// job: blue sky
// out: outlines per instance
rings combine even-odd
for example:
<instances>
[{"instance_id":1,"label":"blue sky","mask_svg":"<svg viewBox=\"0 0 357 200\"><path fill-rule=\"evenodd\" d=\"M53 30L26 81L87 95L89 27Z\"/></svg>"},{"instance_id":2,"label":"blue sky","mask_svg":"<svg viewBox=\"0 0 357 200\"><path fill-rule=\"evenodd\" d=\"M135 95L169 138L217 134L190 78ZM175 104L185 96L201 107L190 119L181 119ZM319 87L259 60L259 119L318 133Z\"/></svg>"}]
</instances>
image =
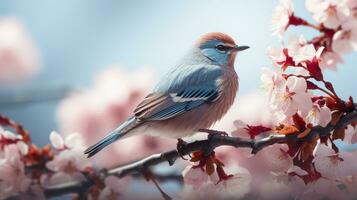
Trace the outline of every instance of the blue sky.
<instances>
[{"instance_id":1,"label":"blue sky","mask_svg":"<svg viewBox=\"0 0 357 200\"><path fill-rule=\"evenodd\" d=\"M209 32L217 31L228 33L240 44L249 45L250 49L237 56L236 69L240 77L240 91L238 96L243 96L251 91L259 89L261 68L271 66L269 61L265 54L266 49L269 45L278 44L278 38L271 36L271 30L270 19L277 1L245 0L227 0L223 1L215 0L197 1L167 1L163 0L143 1L88 1L84 0L40 1L1 0L0 16L14 16L19 18L25 25L40 49L43 57L42 72L25 86L37 87L45 85L83 87L90 85L94 76L112 64L118 64L131 69L142 67L149 67L156 71L158 78L174 65L200 35ZM56 101L42 104L34 104L13 108L0 107L0 112L4 113L25 125L32 133L36 133L35 142L41 145L47 143L47 135L56 128L55 117ZM357 98L356 81L354 76L357 71L355 64L357 60L356 53L345 56L345 64L339 67L337 73L327 72L326 78L333 82L339 94L344 97L351 95ZM305 11L303 1L295 1L296 15L308 18L311 22L311 16ZM294 33L304 33L309 39L315 32L303 28L299 28L292 31L288 31L288 35Z\"/></svg>"}]
</instances>

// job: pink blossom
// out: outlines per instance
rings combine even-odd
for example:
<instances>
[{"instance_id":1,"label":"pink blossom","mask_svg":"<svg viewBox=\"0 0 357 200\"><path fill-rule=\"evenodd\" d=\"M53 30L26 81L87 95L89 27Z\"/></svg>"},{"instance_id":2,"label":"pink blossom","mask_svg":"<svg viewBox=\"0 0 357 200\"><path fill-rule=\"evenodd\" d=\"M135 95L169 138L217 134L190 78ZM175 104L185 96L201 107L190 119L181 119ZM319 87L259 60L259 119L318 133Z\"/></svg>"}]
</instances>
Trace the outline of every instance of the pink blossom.
<instances>
[{"instance_id":1,"label":"pink blossom","mask_svg":"<svg viewBox=\"0 0 357 200\"><path fill-rule=\"evenodd\" d=\"M280 0L279 3L275 9L275 10L272 17L272 22L273 34L276 35L283 35L287 27L288 27L290 18L293 14L294 10L292 0Z\"/></svg>"},{"instance_id":2,"label":"pink blossom","mask_svg":"<svg viewBox=\"0 0 357 200\"><path fill-rule=\"evenodd\" d=\"M16 144L18 149L22 156L23 155L27 155L28 151L29 148L27 144L22 141L23 137L21 135L12 133L13 132L3 129L0 125L0 149L3 148L5 148L6 145L11 144ZM0 152L0 156L1 158L1 154L4 152Z\"/></svg>"},{"instance_id":3,"label":"pink blossom","mask_svg":"<svg viewBox=\"0 0 357 200\"><path fill-rule=\"evenodd\" d=\"M348 126L347 127L345 132L345 136L344 141L348 143L349 144L353 144L357 143L357 127L351 126L352 125Z\"/></svg>"},{"instance_id":4,"label":"pink blossom","mask_svg":"<svg viewBox=\"0 0 357 200\"><path fill-rule=\"evenodd\" d=\"M352 20L357 18L357 1L355 0L347 0L347 5L349 6L350 10L350 15L352 19L349 20Z\"/></svg>"},{"instance_id":5,"label":"pink blossom","mask_svg":"<svg viewBox=\"0 0 357 200\"><path fill-rule=\"evenodd\" d=\"M303 35L299 35L299 36L294 35L290 37L289 38L287 48L289 51L289 55L293 57L301 52L301 48L306 46L307 44L308 46L307 41Z\"/></svg>"},{"instance_id":6,"label":"pink blossom","mask_svg":"<svg viewBox=\"0 0 357 200\"><path fill-rule=\"evenodd\" d=\"M191 165L189 165L183 170L182 175L184 179L184 183L187 185L190 185L194 188L198 188L205 184L209 179L209 177L205 171L204 171L200 168L195 168Z\"/></svg>"},{"instance_id":7,"label":"pink blossom","mask_svg":"<svg viewBox=\"0 0 357 200\"><path fill-rule=\"evenodd\" d=\"M293 161L292 159L286 151L288 151L287 150L286 146L282 145L276 145L265 148L262 152L261 152L266 159L266 165L265 167L272 171L281 172L281 171L285 172L289 170L293 165Z\"/></svg>"},{"instance_id":8,"label":"pink blossom","mask_svg":"<svg viewBox=\"0 0 357 200\"><path fill-rule=\"evenodd\" d=\"M281 65L276 64L282 62L286 60L286 56L283 52L283 49L278 47L271 46L267 48L267 52L266 52L268 57L272 60L274 65L279 66Z\"/></svg>"},{"instance_id":9,"label":"pink blossom","mask_svg":"<svg viewBox=\"0 0 357 200\"><path fill-rule=\"evenodd\" d=\"M344 63L344 62L342 58L339 54L332 51L326 51L322 53L320 60L320 65L321 69L329 69L335 71L337 67L337 64Z\"/></svg>"},{"instance_id":10,"label":"pink blossom","mask_svg":"<svg viewBox=\"0 0 357 200\"><path fill-rule=\"evenodd\" d=\"M293 59L295 62L297 64L308 61L312 61L314 57L315 58L319 59L323 50L324 50L324 47L320 47L320 48L316 50L314 46L315 45L309 44L307 45L305 45L298 49L298 50L294 56L293 55Z\"/></svg>"},{"instance_id":11,"label":"pink blossom","mask_svg":"<svg viewBox=\"0 0 357 200\"><path fill-rule=\"evenodd\" d=\"M184 177L185 183L187 179L189 184L185 184L181 197L184 199L218 199L243 198L250 190L250 185L251 177L249 172L245 168L240 167L233 163L225 163L227 164L225 168L226 172L230 174L234 174L234 176L226 180L219 182L218 183L219 179L216 173L210 176L206 174L201 174L201 169L194 169L187 167ZM189 175L193 175L193 179L189 181Z\"/></svg>"},{"instance_id":12,"label":"pink blossom","mask_svg":"<svg viewBox=\"0 0 357 200\"><path fill-rule=\"evenodd\" d=\"M60 152L55 156L53 160L47 162L46 167L54 173L53 175L43 178L44 184L48 183L52 185L57 184L74 181L81 181L86 180L84 176L81 172L91 167L91 164L87 158L83 154L83 150L73 149L75 150L64 150Z\"/></svg>"},{"instance_id":13,"label":"pink blossom","mask_svg":"<svg viewBox=\"0 0 357 200\"><path fill-rule=\"evenodd\" d=\"M285 82L285 80L283 79L281 70L277 69L279 70L274 71L270 69L267 68L263 68L261 78L262 86L261 86L264 90L268 92L269 96L275 89L282 87L282 86Z\"/></svg>"},{"instance_id":14,"label":"pink blossom","mask_svg":"<svg viewBox=\"0 0 357 200\"><path fill-rule=\"evenodd\" d=\"M64 140L63 137L56 132L54 130L50 135L50 140L53 147L59 150L62 150L66 148L70 149L77 148L83 148L83 142L81 137L78 133L74 133L67 136L66 136Z\"/></svg>"},{"instance_id":15,"label":"pink blossom","mask_svg":"<svg viewBox=\"0 0 357 200\"><path fill-rule=\"evenodd\" d=\"M331 148L323 144L320 144L317 148L316 150L315 157L313 161L317 171L321 173L323 177L329 178L332 180L336 180L334 179L341 180L347 176L352 175L357 172L357 168L355 165L356 160L355 156L348 152L343 152L337 153Z\"/></svg>"},{"instance_id":16,"label":"pink blossom","mask_svg":"<svg viewBox=\"0 0 357 200\"><path fill-rule=\"evenodd\" d=\"M0 159L0 199L4 199L11 196L22 193L27 192L31 183L31 179L25 175L25 167L23 162L21 152L16 144L12 144L5 146L3 155Z\"/></svg>"},{"instance_id":17,"label":"pink blossom","mask_svg":"<svg viewBox=\"0 0 357 200\"><path fill-rule=\"evenodd\" d=\"M333 29L335 29L347 20L350 15L350 10L347 5L345 0L306 0L306 6L307 10L313 13L313 17L317 22L322 23L325 27Z\"/></svg>"},{"instance_id":18,"label":"pink blossom","mask_svg":"<svg viewBox=\"0 0 357 200\"><path fill-rule=\"evenodd\" d=\"M23 80L32 76L39 70L40 62L40 57L39 52L32 39L25 29L22 23L15 18L9 17L0 18L0 82L6 83L13 82L17 82Z\"/></svg>"},{"instance_id":19,"label":"pink blossom","mask_svg":"<svg viewBox=\"0 0 357 200\"><path fill-rule=\"evenodd\" d=\"M321 107L321 106L315 103L312 107L312 108L308 113L307 118L306 116L306 121L314 125L319 125L323 127L326 127L331 120L331 110L326 106L325 105Z\"/></svg>"},{"instance_id":20,"label":"pink blossom","mask_svg":"<svg viewBox=\"0 0 357 200\"><path fill-rule=\"evenodd\" d=\"M274 91L271 100L271 106L275 111L280 112L286 116L291 116L299 111L303 113L307 113L312 107L312 102L310 96L310 94L306 92L307 86L306 79L292 76L287 79L287 80L284 86L278 90Z\"/></svg>"},{"instance_id":21,"label":"pink blossom","mask_svg":"<svg viewBox=\"0 0 357 200\"><path fill-rule=\"evenodd\" d=\"M357 23L354 19L343 24L342 25L342 29L336 32L333 37L332 48L335 52L341 53L346 53L357 50Z\"/></svg>"},{"instance_id":22,"label":"pink blossom","mask_svg":"<svg viewBox=\"0 0 357 200\"><path fill-rule=\"evenodd\" d=\"M52 160L46 163L46 167L54 173L50 175L43 177L44 184L58 184L76 180L77 181L81 181L85 180L85 176L81 173L92 167L90 160L85 157L83 153L85 147L81 144L81 140L79 135L74 134L68 135L64 140L57 132L51 132L50 138L52 145L59 151Z\"/></svg>"},{"instance_id":23,"label":"pink blossom","mask_svg":"<svg viewBox=\"0 0 357 200\"><path fill-rule=\"evenodd\" d=\"M236 126L236 130L231 133L232 136L238 137L242 137L249 138L249 133L247 129L245 128L247 128L247 124L240 120L235 120L234 123L235 128Z\"/></svg>"},{"instance_id":24,"label":"pink blossom","mask_svg":"<svg viewBox=\"0 0 357 200\"><path fill-rule=\"evenodd\" d=\"M117 200L122 199L122 192L126 189L128 182L128 178L123 178L121 179L115 176L109 176L104 179L105 187L100 193L98 199L101 200L105 200L110 199L112 200L119 199Z\"/></svg>"}]
</instances>

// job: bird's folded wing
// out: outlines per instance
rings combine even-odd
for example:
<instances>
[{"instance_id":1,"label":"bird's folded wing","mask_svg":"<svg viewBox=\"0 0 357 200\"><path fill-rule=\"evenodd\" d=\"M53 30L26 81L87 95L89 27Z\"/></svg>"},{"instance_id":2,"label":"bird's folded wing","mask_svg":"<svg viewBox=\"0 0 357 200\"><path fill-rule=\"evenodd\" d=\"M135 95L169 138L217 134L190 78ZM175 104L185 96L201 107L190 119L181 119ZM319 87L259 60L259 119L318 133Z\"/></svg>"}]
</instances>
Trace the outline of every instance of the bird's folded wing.
<instances>
[{"instance_id":1,"label":"bird's folded wing","mask_svg":"<svg viewBox=\"0 0 357 200\"><path fill-rule=\"evenodd\" d=\"M134 111L134 113L137 118L149 121L154 120L164 120L184 113L203 104L212 102L219 98L220 92L218 87L214 85L206 85L202 86L191 86L184 89L176 93L161 94L157 93L152 93L147 96L137 107Z\"/></svg>"}]
</instances>

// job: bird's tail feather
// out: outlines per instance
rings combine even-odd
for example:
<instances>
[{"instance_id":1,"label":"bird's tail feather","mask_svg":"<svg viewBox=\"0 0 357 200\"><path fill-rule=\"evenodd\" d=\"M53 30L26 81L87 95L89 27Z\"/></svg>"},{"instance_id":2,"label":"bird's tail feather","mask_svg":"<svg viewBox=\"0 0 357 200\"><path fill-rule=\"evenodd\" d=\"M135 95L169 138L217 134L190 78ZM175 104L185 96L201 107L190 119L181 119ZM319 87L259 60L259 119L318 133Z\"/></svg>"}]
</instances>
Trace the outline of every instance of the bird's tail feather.
<instances>
[{"instance_id":1,"label":"bird's tail feather","mask_svg":"<svg viewBox=\"0 0 357 200\"><path fill-rule=\"evenodd\" d=\"M84 151L85 154L87 154L88 158L91 157L100 151L107 146L116 141L119 139L123 138L128 134L131 129L135 128L138 123L138 122L134 117L132 118L131 118L122 124L116 129L98 142Z\"/></svg>"}]
</instances>

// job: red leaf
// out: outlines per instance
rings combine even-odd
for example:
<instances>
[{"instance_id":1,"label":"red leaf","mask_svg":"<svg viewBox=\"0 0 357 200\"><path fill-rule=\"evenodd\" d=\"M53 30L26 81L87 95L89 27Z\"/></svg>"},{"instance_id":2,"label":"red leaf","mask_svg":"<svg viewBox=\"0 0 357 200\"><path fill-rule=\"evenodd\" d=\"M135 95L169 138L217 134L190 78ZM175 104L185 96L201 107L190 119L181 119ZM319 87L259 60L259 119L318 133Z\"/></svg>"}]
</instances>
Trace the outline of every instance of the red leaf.
<instances>
[{"instance_id":1,"label":"red leaf","mask_svg":"<svg viewBox=\"0 0 357 200\"><path fill-rule=\"evenodd\" d=\"M295 125L300 131L304 131L306 127L306 123L302 117L297 113L295 113L292 118L293 118L293 121Z\"/></svg>"},{"instance_id":2,"label":"red leaf","mask_svg":"<svg viewBox=\"0 0 357 200\"><path fill-rule=\"evenodd\" d=\"M319 66L319 63L316 57L314 57L312 61L306 62L307 66L307 70L309 71L310 75L314 77L316 80L321 81L323 80L323 75L321 70Z\"/></svg>"},{"instance_id":3,"label":"red leaf","mask_svg":"<svg viewBox=\"0 0 357 200\"><path fill-rule=\"evenodd\" d=\"M296 17L293 13L289 18L289 25L295 25L293 26L304 25L308 23L303 19L299 17Z\"/></svg>"},{"instance_id":4,"label":"red leaf","mask_svg":"<svg viewBox=\"0 0 357 200\"><path fill-rule=\"evenodd\" d=\"M326 88L332 92L335 93L334 87L333 86L331 82L326 81L325 83L324 83Z\"/></svg>"},{"instance_id":5,"label":"red leaf","mask_svg":"<svg viewBox=\"0 0 357 200\"><path fill-rule=\"evenodd\" d=\"M248 131L248 135L249 134L251 139L255 139L256 136L260 134L271 130L272 129L261 125L256 126L246 125L248 126L244 129Z\"/></svg>"},{"instance_id":6,"label":"red leaf","mask_svg":"<svg viewBox=\"0 0 357 200\"><path fill-rule=\"evenodd\" d=\"M295 63L292 57L290 55L289 57L288 50L289 49L285 48L283 50L284 56L285 54L286 59L285 61L277 62L277 64L282 65L282 70L285 71L288 67L289 66L295 66Z\"/></svg>"},{"instance_id":7,"label":"red leaf","mask_svg":"<svg viewBox=\"0 0 357 200\"><path fill-rule=\"evenodd\" d=\"M217 184L221 182L222 181L226 180L234 176L232 175L227 175L222 166L217 166L216 171L218 175L219 179L219 182L218 180Z\"/></svg>"},{"instance_id":8,"label":"red leaf","mask_svg":"<svg viewBox=\"0 0 357 200\"><path fill-rule=\"evenodd\" d=\"M312 89L310 90L318 89L318 86L314 83L310 81L307 80L306 82L307 84L307 89Z\"/></svg>"}]
</instances>

